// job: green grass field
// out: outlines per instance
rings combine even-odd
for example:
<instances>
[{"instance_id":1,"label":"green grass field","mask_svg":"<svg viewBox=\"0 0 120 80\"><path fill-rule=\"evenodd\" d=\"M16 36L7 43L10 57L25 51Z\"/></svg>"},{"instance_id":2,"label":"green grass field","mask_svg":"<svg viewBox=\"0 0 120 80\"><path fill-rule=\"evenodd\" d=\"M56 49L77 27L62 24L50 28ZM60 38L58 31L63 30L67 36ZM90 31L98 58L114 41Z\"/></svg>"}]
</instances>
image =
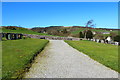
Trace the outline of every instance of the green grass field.
<instances>
[{"instance_id":1,"label":"green grass field","mask_svg":"<svg viewBox=\"0 0 120 80\"><path fill-rule=\"evenodd\" d=\"M49 35L45 33L40 33L30 30L16 30L4 29L3 27L2 32L7 33L17 33L30 34L43 35Z\"/></svg>"},{"instance_id":2,"label":"green grass field","mask_svg":"<svg viewBox=\"0 0 120 80\"><path fill-rule=\"evenodd\" d=\"M2 51L3 49L2 54L2 77L3 79L10 78L15 78L19 76L21 72L25 72L22 70L24 70L26 66L29 66L27 65L31 62L30 61L37 52L42 50L48 42L48 40L32 39L31 38L27 39L13 40L10 40L2 41Z\"/></svg>"},{"instance_id":3,"label":"green grass field","mask_svg":"<svg viewBox=\"0 0 120 80\"><path fill-rule=\"evenodd\" d=\"M2 77L2 41L0 41L0 80Z\"/></svg>"},{"instance_id":4,"label":"green grass field","mask_svg":"<svg viewBox=\"0 0 120 80\"><path fill-rule=\"evenodd\" d=\"M79 51L84 53L85 54L86 54L92 58L93 59L99 62L112 69L118 72L120 72L118 69L118 46L109 44L99 43L94 42L90 41L64 41L67 43L71 46Z\"/></svg>"},{"instance_id":5,"label":"green grass field","mask_svg":"<svg viewBox=\"0 0 120 80\"><path fill-rule=\"evenodd\" d=\"M118 31L112 31L100 30L94 29L90 29L91 31L100 32L111 32L118 33ZM86 30L85 28L81 28L81 30L77 30L70 32L73 34L79 34L79 32Z\"/></svg>"}]
</instances>

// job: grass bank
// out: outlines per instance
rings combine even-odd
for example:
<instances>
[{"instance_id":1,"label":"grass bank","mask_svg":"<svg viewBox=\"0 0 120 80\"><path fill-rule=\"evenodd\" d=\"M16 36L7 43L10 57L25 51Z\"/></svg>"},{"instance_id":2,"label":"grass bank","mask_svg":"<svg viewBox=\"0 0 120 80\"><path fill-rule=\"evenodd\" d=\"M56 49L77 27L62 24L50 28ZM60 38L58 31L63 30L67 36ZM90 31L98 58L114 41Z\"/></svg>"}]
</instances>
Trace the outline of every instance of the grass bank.
<instances>
[{"instance_id":1,"label":"grass bank","mask_svg":"<svg viewBox=\"0 0 120 80\"><path fill-rule=\"evenodd\" d=\"M118 69L118 46L109 44L99 43L94 42L90 41L64 41L67 43L71 46L79 51L84 53L85 54L89 56L93 59L106 66L118 72L120 72Z\"/></svg>"},{"instance_id":2,"label":"grass bank","mask_svg":"<svg viewBox=\"0 0 120 80\"><path fill-rule=\"evenodd\" d=\"M22 74L20 73L23 73L25 68L27 67L31 60L36 54L36 53L41 51L45 46L48 42L48 40L32 39L31 38L29 39L13 40L2 41L2 51L3 49L2 54L2 77L3 79L10 78L16 78Z\"/></svg>"}]
</instances>

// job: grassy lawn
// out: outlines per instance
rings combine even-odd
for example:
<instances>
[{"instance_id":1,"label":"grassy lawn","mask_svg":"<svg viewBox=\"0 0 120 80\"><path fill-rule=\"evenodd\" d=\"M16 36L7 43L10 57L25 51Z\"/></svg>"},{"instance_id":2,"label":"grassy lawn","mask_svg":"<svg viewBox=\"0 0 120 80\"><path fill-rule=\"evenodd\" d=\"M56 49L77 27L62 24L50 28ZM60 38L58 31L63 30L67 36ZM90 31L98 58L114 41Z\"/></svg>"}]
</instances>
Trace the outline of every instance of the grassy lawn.
<instances>
[{"instance_id":1,"label":"grassy lawn","mask_svg":"<svg viewBox=\"0 0 120 80\"><path fill-rule=\"evenodd\" d=\"M86 54L92 58L93 59L99 62L112 69L118 72L120 72L118 69L118 46L109 44L99 43L94 42L90 41L64 41L67 43L71 46L79 51L84 53L85 54Z\"/></svg>"},{"instance_id":2,"label":"grassy lawn","mask_svg":"<svg viewBox=\"0 0 120 80\"><path fill-rule=\"evenodd\" d=\"M27 39L13 40L10 40L2 41L2 51L3 49L2 54L2 77L3 79L8 78L15 78L19 76L21 72L24 72L25 67L28 66L29 62L30 64L30 61L37 52L42 50L48 42L48 40L32 39L31 38Z\"/></svg>"},{"instance_id":3,"label":"grassy lawn","mask_svg":"<svg viewBox=\"0 0 120 80\"><path fill-rule=\"evenodd\" d=\"M0 80L2 77L2 41L0 41Z\"/></svg>"}]
</instances>

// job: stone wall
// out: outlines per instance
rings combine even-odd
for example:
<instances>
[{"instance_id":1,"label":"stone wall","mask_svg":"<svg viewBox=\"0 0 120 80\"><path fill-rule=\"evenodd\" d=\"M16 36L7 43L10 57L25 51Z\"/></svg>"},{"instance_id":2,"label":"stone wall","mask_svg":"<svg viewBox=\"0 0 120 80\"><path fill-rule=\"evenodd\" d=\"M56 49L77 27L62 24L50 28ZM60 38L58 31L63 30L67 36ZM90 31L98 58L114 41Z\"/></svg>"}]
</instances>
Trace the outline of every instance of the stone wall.
<instances>
[{"instance_id":1,"label":"stone wall","mask_svg":"<svg viewBox=\"0 0 120 80\"><path fill-rule=\"evenodd\" d=\"M54 40L74 40L79 41L80 39L81 38L77 38L65 37L61 37L51 36L47 36L37 35L27 34L23 34L23 36L25 36L33 38L41 39Z\"/></svg>"}]
</instances>

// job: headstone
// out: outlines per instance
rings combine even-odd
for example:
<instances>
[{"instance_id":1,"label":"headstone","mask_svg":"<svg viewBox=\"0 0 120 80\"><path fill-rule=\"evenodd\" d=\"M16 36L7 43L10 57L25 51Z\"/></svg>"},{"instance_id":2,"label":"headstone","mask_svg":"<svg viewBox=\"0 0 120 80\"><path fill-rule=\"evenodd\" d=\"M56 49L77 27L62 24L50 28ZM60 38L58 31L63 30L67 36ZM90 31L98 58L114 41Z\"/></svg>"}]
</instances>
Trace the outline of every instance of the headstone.
<instances>
[{"instance_id":1,"label":"headstone","mask_svg":"<svg viewBox=\"0 0 120 80\"><path fill-rule=\"evenodd\" d=\"M2 39L2 33L0 33L0 42Z\"/></svg>"},{"instance_id":2,"label":"headstone","mask_svg":"<svg viewBox=\"0 0 120 80\"><path fill-rule=\"evenodd\" d=\"M8 40L12 40L11 34L9 33L6 34L6 39Z\"/></svg>"},{"instance_id":3,"label":"headstone","mask_svg":"<svg viewBox=\"0 0 120 80\"><path fill-rule=\"evenodd\" d=\"M93 41L96 41L94 38Z\"/></svg>"},{"instance_id":4,"label":"headstone","mask_svg":"<svg viewBox=\"0 0 120 80\"><path fill-rule=\"evenodd\" d=\"M104 40L101 40L101 43L104 43Z\"/></svg>"},{"instance_id":5,"label":"headstone","mask_svg":"<svg viewBox=\"0 0 120 80\"><path fill-rule=\"evenodd\" d=\"M17 40L18 38L19 40L18 34L15 35Z\"/></svg>"},{"instance_id":6,"label":"headstone","mask_svg":"<svg viewBox=\"0 0 120 80\"><path fill-rule=\"evenodd\" d=\"M6 33L2 33L2 37L6 37Z\"/></svg>"},{"instance_id":7,"label":"headstone","mask_svg":"<svg viewBox=\"0 0 120 80\"><path fill-rule=\"evenodd\" d=\"M13 33L11 33L11 40L15 40L15 34Z\"/></svg>"},{"instance_id":8,"label":"headstone","mask_svg":"<svg viewBox=\"0 0 120 80\"><path fill-rule=\"evenodd\" d=\"M101 40L99 40L99 43L101 43Z\"/></svg>"},{"instance_id":9,"label":"headstone","mask_svg":"<svg viewBox=\"0 0 120 80\"><path fill-rule=\"evenodd\" d=\"M104 42L108 44L108 40L104 40L106 41Z\"/></svg>"},{"instance_id":10,"label":"headstone","mask_svg":"<svg viewBox=\"0 0 120 80\"><path fill-rule=\"evenodd\" d=\"M96 42L99 43L99 39L97 39Z\"/></svg>"},{"instance_id":11,"label":"headstone","mask_svg":"<svg viewBox=\"0 0 120 80\"><path fill-rule=\"evenodd\" d=\"M22 36L22 34L18 34L18 39L22 39L23 34Z\"/></svg>"},{"instance_id":12,"label":"headstone","mask_svg":"<svg viewBox=\"0 0 120 80\"><path fill-rule=\"evenodd\" d=\"M115 45L119 45L119 42L115 42Z\"/></svg>"},{"instance_id":13,"label":"headstone","mask_svg":"<svg viewBox=\"0 0 120 80\"><path fill-rule=\"evenodd\" d=\"M40 37L40 39L45 39L45 37Z\"/></svg>"}]
</instances>

